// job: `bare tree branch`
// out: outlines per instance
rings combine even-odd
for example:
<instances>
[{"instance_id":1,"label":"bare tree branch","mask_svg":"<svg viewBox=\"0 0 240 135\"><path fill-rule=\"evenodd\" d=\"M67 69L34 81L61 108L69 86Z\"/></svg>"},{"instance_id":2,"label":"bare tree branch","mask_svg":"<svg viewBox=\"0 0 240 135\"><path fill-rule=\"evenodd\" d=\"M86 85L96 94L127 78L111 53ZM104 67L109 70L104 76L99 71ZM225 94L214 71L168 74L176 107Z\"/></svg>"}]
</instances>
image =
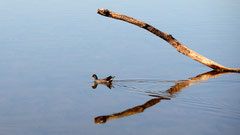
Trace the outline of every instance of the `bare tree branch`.
<instances>
[{"instance_id":1,"label":"bare tree branch","mask_svg":"<svg viewBox=\"0 0 240 135\"><path fill-rule=\"evenodd\" d=\"M236 72L240 72L240 69L236 69L228 68L217 63L203 56L188 48L175 39L171 34L168 34L161 31L146 23L133 18L128 16L113 12L107 9L99 9L98 8L97 13L107 17L109 17L127 22L138 26L149 31L150 32L161 38L173 46L179 52L201 63L217 71L225 71Z\"/></svg>"}]
</instances>

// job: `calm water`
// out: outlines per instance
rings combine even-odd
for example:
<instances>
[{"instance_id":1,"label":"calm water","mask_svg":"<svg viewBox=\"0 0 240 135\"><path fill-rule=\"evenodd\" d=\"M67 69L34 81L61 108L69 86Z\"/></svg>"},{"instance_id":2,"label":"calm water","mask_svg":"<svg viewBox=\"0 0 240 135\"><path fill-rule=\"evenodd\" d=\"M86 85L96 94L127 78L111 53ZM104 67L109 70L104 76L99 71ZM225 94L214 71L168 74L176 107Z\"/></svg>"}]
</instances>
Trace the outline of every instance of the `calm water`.
<instances>
[{"instance_id":1,"label":"calm water","mask_svg":"<svg viewBox=\"0 0 240 135\"><path fill-rule=\"evenodd\" d=\"M152 135L163 134L174 135L179 134L194 135L236 135L240 133L240 74L227 74L207 73L210 69L178 53L164 41L146 31L127 23L97 15L96 10L100 8L107 8L114 11L131 16L148 23L167 33L171 33L178 40L190 48L228 67L240 68L240 44L240 0L209 0L194 1L190 0L154 1L134 1L125 0L119 1L101 0L97 1L61 0L44 0L40 1L30 0L13 1L7 0L0 0L0 135L91 135L95 134L104 135L112 134L117 135L127 134L132 135L143 135L148 134ZM101 78L111 75L116 76L113 84L114 88L110 89L103 85L98 85L96 89L91 89L94 79L90 77L94 72Z\"/></svg>"}]
</instances>

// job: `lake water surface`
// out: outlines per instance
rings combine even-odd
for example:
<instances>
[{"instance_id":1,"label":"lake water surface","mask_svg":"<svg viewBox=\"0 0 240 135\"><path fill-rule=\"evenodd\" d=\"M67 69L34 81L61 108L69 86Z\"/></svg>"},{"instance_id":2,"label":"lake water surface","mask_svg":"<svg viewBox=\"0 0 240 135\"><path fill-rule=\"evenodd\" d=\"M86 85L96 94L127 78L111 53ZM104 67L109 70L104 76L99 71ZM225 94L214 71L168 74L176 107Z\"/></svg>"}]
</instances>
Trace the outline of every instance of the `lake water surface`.
<instances>
[{"instance_id":1,"label":"lake water surface","mask_svg":"<svg viewBox=\"0 0 240 135\"><path fill-rule=\"evenodd\" d=\"M101 16L96 13L98 8L107 8L113 11L131 16L148 23L164 32L172 34L175 38L188 47L205 56L228 67L240 68L240 36L239 32L240 26L240 0L202 0L198 1L186 0L179 0L164 1L160 0L146 1L127 0L117 1L103 0L95 1L71 0L67 1L61 0L44 0L40 1L30 0L13 1L7 0L0 0L0 135L111 135L120 135L124 134L131 135L174 135L178 134L191 135L238 135L240 131L240 74L232 73L224 73L208 72L212 70L179 53L167 43L149 32L127 23ZM93 78L89 77L94 73L101 78L111 75L116 76L111 89L104 85L99 85L94 89L90 86L94 85Z\"/></svg>"}]
</instances>

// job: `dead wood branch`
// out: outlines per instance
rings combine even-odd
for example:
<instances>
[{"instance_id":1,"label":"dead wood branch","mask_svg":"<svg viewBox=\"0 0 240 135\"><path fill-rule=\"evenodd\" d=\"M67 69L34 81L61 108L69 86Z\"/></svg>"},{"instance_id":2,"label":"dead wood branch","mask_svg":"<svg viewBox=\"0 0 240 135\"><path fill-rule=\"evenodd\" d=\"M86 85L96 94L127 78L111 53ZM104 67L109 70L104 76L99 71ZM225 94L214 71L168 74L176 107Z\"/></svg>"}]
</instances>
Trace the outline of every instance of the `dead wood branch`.
<instances>
[{"instance_id":1,"label":"dead wood branch","mask_svg":"<svg viewBox=\"0 0 240 135\"><path fill-rule=\"evenodd\" d=\"M188 48L175 39L171 34L168 34L161 31L146 23L133 18L128 16L113 12L107 9L99 9L98 8L97 13L107 17L109 17L127 22L138 26L149 31L150 32L161 38L173 46L179 52L201 63L217 71L223 71L236 72L240 72L240 69L236 69L228 68L217 63L203 56Z\"/></svg>"}]
</instances>

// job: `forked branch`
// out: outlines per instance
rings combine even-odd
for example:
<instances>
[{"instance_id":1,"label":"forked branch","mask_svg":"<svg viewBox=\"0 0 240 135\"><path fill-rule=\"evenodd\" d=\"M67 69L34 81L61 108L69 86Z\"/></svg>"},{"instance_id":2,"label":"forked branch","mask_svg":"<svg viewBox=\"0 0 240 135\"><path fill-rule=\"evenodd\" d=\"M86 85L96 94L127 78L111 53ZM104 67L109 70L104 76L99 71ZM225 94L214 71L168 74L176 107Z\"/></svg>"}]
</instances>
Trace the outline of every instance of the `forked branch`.
<instances>
[{"instance_id":1,"label":"forked branch","mask_svg":"<svg viewBox=\"0 0 240 135\"><path fill-rule=\"evenodd\" d=\"M161 38L173 46L179 52L201 63L217 71L222 71L235 72L239 72L240 74L240 69L236 69L228 68L217 63L203 56L188 48L175 39L171 34L168 34L161 31L146 23L133 18L128 16L113 12L107 9L99 9L98 8L97 13L107 17L109 17L127 22L138 26L149 31L150 32Z\"/></svg>"}]
</instances>

